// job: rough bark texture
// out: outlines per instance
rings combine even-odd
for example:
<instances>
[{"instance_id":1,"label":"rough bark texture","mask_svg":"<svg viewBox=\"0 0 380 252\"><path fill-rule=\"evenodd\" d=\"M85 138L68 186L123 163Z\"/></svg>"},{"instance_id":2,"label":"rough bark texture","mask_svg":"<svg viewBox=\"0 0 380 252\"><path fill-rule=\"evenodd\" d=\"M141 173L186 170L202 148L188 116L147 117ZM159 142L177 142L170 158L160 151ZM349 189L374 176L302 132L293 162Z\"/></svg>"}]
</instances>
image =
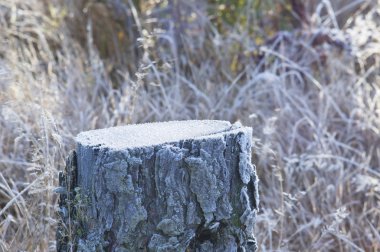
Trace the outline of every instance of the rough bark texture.
<instances>
[{"instance_id":1,"label":"rough bark texture","mask_svg":"<svg viewBox=\"0 0 380 252\"><path fill-rule=\"evenodd\" d=\"M65 176L60 177L61 188L60 211L62 220L57 233L58 251L67 251L71 248L78 251L230 251L255 251L257 247L253 232L258 202L257 176L251 162L251 129L237 125L231 125L217 132L202 136L149 146L117 148L112 148L102 145L84 145L80 142L77 143L77 155L71 154Z\"/></svg>"}]
</instances>

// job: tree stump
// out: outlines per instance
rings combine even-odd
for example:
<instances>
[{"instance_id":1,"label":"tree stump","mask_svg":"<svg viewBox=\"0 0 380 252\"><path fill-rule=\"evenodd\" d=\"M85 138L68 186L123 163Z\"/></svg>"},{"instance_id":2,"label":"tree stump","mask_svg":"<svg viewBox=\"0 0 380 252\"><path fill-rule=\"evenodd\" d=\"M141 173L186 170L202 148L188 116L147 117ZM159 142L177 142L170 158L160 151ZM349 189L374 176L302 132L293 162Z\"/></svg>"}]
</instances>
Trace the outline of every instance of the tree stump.
<instances>
[{"instance_id":1,"label":"tree stump","mask_svg":"<svg viewBox=\"0 0 380 252\"><path fill-rule=\"evenodd\" d=\"M140 124L89 131L81 133L76 138L77 149L68 158L65 174L60 174L60 186L57 190L61 194L59 204L59 213L61 217L57 231L57 251L64 251L184 251L255 251L257 247L253 232L258 204L258 181L254 167L251 163L251 139L252 129L224 121L174 121L170 122Z\"/></svg>"}]
</instances>

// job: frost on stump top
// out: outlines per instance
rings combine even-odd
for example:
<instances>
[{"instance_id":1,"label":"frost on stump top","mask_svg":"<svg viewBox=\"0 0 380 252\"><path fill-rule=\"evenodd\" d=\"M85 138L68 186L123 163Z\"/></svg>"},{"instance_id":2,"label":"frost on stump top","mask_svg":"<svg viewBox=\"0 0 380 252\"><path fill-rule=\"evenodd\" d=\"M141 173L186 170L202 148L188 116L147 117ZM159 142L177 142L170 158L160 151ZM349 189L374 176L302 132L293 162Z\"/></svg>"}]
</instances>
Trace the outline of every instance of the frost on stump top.
<instances>
[{"instance_id":1,"label":"frost on stump top","mask_svg":"<svg viewBox=\"0 0 380 252\"><path fill-rule=\"evenodd\" d=\"M64 218L57 236L58 251L69 251L71 246L79 251L238 251L253 251L257 248L253 232L258 204L257 176L254 167L251 163L251 128L223 121L174 121L168 122L133 125L83 132L76 137L77 149L67 167L66 176L60 178L61 186L67 187L70 197L75 198L73 207L65 203L65 196L61 196L60 205L61 211L70 211L73 222L71 233L65 233L63 226L67 225L68 220Z\"/></svg>"},{"instance_id":2,"label":"frost on stump top","mask_svg":"<svg viewBox=\"0 0 380 252\"><path fill-rule=\"evenodd\" d=\"M190 121L175 121L129 125L89 131L81 133L77 136L76 141L83 146L98 146L113 149L118 149L120 150L129 148L146 147L160 145L165 143L176 142L183 140L189 140L201 137L206 137L214 134L221 133L231 130L232 126L228 121L214 121L208 120L200 121L192 120Z\"/></svg>"}]
</instances>

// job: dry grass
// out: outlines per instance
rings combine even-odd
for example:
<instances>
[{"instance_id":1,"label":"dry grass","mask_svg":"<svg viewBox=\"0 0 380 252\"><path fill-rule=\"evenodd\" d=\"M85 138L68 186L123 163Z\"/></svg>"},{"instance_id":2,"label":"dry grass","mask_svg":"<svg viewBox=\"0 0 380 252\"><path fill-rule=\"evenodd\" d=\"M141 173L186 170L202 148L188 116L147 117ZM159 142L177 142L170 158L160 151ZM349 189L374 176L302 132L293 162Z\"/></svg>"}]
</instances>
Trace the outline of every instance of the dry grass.
<instances>
[{"instance_id":1,"label":"dry grass","mask_svg":"<svg viewBox=\"0 0 380 252\"><path fill-rule=\"evenodd\" d=\"M256 233L261 251L380 251L380 5L375 1L315 1L307 8L313 10L309 26L285 31L276 30L272 38L260 43L248 27L241 24L222 32L212 23L203 2L183 3L182 12L189 13L187 21L174 26L175 13L164 5L143 4L138 11L131 1L97 1L0 0L0 251L46 251L55 249L56 196L52 191L57 184L57 172L62 169L67 152L73 148L73 138L79 131L129 123L178 119L212 119L239 120L254 129L255 159L261 181L261 210L258 216ZM247 20L255 20L256 16L248 14Z\"/></svg>"}]
</instances>

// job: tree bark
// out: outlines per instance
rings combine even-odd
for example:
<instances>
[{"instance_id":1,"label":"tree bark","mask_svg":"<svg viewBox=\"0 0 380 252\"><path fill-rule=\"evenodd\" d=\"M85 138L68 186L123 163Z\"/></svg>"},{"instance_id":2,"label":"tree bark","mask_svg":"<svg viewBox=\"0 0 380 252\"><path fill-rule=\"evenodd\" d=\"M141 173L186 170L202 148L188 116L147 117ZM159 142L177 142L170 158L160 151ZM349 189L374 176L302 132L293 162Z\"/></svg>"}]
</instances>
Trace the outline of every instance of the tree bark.
<instances>
[{"instance_id":1,"label":"tree bark","mask_svg":"<svg viewBox=\"0 0 380 252\"><path fill-rule=\"evenodd\" d=\"M179 121L175 122L144 124L120 127L85 132L78 135L76 153L71 154L68 160L65 174L60 176L60 186L58 190L61 194L59 205L61 219L57 232L57 251L208 251L255 251L257 247L253 232L258 204L258 181L254 167L251 163L251 128L222 121Z\"/></svg>"}]
</instances>

